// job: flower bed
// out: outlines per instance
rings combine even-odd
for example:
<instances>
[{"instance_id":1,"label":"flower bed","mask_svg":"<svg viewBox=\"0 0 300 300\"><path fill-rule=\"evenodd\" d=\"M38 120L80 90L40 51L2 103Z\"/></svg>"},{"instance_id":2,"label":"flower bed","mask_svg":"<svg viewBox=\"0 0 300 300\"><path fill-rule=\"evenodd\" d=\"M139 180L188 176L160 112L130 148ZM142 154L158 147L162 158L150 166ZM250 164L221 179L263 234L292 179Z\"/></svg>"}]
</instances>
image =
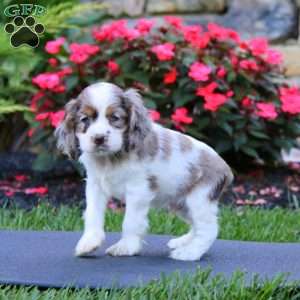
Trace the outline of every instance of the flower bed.
<instances>
[{"instance_id":1,"label":"flower bed","mask_svg":"<svg viewBox=\"0 0 300 300\"><path fill-rule=\"evenodd\" d=\"M152 20L140 19L133 28L128 27L125 20L119 20L94 28L91 32L94 43L80 43L68 41L62 37L47 43L45 49L48 61L46 69L31 80L38 90L32 97L30 106L35 113L35 120L29 133L33 143L46 143L48 150L54 147L53 130L64 116L63 107L68 100L77 96L80 91L89 84L99 81L111 81L123 87L135 87L141 92L153 120L162 124L185 132L208 143L220 153L227 154L234 154L235 159L261 159L267 162L273 162L280 157L281 148L291 148L295 143L295 139L300 133L299 119L300 107L300 90L296 87L290 87L282 82L283 74L281 54L270 48L265 38L257 38L244 42L235 31L210 23L206 29L195 25L185 26L180 18L168 16L162 24L157 24Z\"/></svg>"},{"instance_id":2,"label":"flower bed","mask_svg":"<svg viewBox=\"0 0 300 300\"><path fill-rule=\"evenodd\" d=\"M32 167L35 157L35 155L27 153L0 154L0 207L18 207L26 209L30 209L37 206L42 203L48 203L54 206L66 205L84 207L85 197L84 193L85 183L70 162L66 161L60 161L51 166L53 167L46 171L36 171ZM235 206L257 206L267 208L281 207L293 209L299 209L300 205L300 164L289 164L289 168L279 168L275 169L261 168L256 168L242 172L237 175L233 184L225 193L220 202L222 204L227 204ZM109 201L109 207L114 210L119 210L124 208L124 201Z\"/></svg>"}]
</instances>

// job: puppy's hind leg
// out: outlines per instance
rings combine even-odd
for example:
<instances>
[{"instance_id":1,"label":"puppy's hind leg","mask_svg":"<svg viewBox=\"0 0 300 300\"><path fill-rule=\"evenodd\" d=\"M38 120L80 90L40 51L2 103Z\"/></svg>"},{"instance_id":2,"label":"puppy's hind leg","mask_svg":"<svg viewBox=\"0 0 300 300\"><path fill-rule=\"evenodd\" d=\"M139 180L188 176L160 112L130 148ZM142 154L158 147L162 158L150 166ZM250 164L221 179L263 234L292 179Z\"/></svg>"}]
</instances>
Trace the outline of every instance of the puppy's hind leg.
<instances>
[{"instance_id":1,"label":"puppy's hind leg","mask_svg":"<svg viewBox=\"0 0 300 300\"><path fill-rule=\"evenodd\" d=\"M193 228L191 227L189 231L185 234L181 236L171 239L167 244L167 245L170 249L174 249L185 245L186 244L192 239L193 235ZM188 215L188 211L185 210L187 209L179 209L175 211L176 215L186 223L190 225L191 225L191 221Z\"/></svg>"},{"instance_id":2,"label":"puppy's hind leg","mask_svg":"<svg viewBox=\"0 0 300 300\"><path fill-rule=\"evenodd\" d=\"M170 257L179 260L187 260L191 261L200 259L203 254L207 252L217 237L218 231L217 214L218 210L217 201L211 201L209 195L212 189L209 187L197 187L187 196L186 203L191 221L191 229L192 234L187 242L171 251Z\"/></svg>"},{"instance_id":3,"label":"puppy's hind leg","mask_svg":"<svg viewBox=\"0 0 300 300\"><path fill-rule=\"evenodd\" d=\"M170 249L174 249L185 245L193 238L193 232L192 227L187 233L183 235L176 238L171 239L167 244L167 245Z\"/></svg>"}]
</instances>

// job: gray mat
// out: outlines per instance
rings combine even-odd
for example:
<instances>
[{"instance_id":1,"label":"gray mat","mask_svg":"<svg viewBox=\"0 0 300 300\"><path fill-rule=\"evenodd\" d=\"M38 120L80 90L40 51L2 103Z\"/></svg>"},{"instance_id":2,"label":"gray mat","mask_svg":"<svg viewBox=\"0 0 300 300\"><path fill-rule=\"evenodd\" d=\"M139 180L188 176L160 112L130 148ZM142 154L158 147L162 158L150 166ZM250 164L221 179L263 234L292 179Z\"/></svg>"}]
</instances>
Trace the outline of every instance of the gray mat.
<instances>
[{"instance_id":1,"label":"gray mat","mask_svg":"<svg viewBox=\"0 0 300 300\"><path fill-rule=\"evenodd\" d=\"M0 231L0 284L36 285L43 287L62 287L66 286L79 287L103 288L136 286L146 283L154 279L160 279L161 273L168 274L177 271L190 274L198 268L212 267L212 276L222 272L226 277L231 277L232 273L238 269L246 272L246 279L249 283L254 273L258 273L262 279L272 278L279 272L290 273L288 280L300 280L300 244L288 243L263 243L217 240L207 254L199 262L188 262L176 261L168 258L168 251L166 244L170 237L161 235L148 235L147 242L141 255L133 257L112 257L104 255L104 251L108 246L117 241L120 236L118 233L107 234L107 239L103 247L87 258L77 258L73 256L74 248L81 234L77 232L47 232L25 231Z\"/></svg>"}]
</instances>

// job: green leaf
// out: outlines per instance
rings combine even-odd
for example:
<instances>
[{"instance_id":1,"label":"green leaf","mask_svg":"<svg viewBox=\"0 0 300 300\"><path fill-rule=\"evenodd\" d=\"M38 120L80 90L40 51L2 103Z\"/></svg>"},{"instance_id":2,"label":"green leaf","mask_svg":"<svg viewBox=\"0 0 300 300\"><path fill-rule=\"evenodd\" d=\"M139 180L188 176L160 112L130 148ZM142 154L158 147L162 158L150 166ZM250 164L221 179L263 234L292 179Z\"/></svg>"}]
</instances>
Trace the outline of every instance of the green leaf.
<instances>
[{"instance_id":1,"label":"green leaf","mask_svg":"<svg viewBox=\"0 0 300 300\"><path fill-rule=\"evenodd\" d=\"M183 87L191 82L190 78L183 78L179 80L178 87L181 88L185 88Z\"/></svg>"},{"instance_id":2,"label":"green leaf","mask_svg":"<svg viewBox=\"0 0 300 300\"><path fill-rule=\"evenodd\" d=\"M249 130L249 132L252 136L262 139L269 139L271 138L264 133L260 131L253 130Z\"/></svg>"},{"instance_id":3,"label":"green leaf","mask_svg":"<svg viewBox=\"0 0 300 300\"><path fill-rule=\"evenodd\" d=\"M206 137L198 130L198 129L190 127L187 127L186 130L186 132L192 136L193 136L198 139L202 139Z\"/></svg>"},{"instance_id":4,"label":"green leaf","mask_svg":"<svg viewBox=\"0 0 300 300\"><path fill-rule=\"evenodd\" d=\"M237 120L235 124L235 129L238 130L243 129L245 126L247 122L247 120L243 119L239 119L241 120Z\"/></svg>"},{"instance_id":5,"label":"green leaf","mask_svg":"<svg viewBox=\"0 0 300 300\"><path fill-rule=\"evenodd\" d=\"M78 86L79 80L79 79L77 75L72 75L70 76L65 79L65 83L68 91L72 90L77 84Z\"/></svg>"},{"instance_id":6,"label":"green leaf","mask_svg":"<svg viewBox=\"0 0 300 300\"><path fill-rule=\"evenodd\" d=\"M184 105L195 99L195 95L193 94L188 94L185 90L181 89L178 89L174 91L172 97L173 102L175 105L175 107L179 107Z\"/></svg>"},{"instance_id":7,"label":"green leaf","mask_svg":"<svg viewBox=\"0 0 300 300\"><path fill-rule=\"evenodd\" d=\"M241 147L241 151L250 156L255 158L259 158L259 156L256 150L252 148L246 147Z\"/></svg>"},{"instance_id":8,"label":"green leaf","mask_svg":"<svg viewBox=\"0 0 300 300\"><path fill-rule=\"evenodd\" d=\"M140 82L146 85L150 84L149 83L149 78L147 73L146 75L146 73L142 71L137 71L139 72L129 73L124 74L124 78L130 79L135 81Z\"/></svg>"},{"instance_id":9,"label":"green leaf","mask_svg":"<svg viewBox=\"0 0 300 300\"><path fill-rule=\"evenodd\" d=\"M184 54L184 56L182 60L182 64L187 67L188 67L194 62L197 60L197 56L194 52L186 51Z\"/></svg>"},{"instance_id":10,"label":"green leaf","mask_svg":"<svg viewBox=\"0 0 300 300\"><path fill-rule=\"evenodd\" d=\"M233 132L233 128L226 122L223 122L221 125L222 129L227 133L228 133L229 136L232 136Z\"/></svg>"},{"instance_id":11,"label":"green leaf","mask_svg":"<svg viewBox=\"0 0 300 300\"><path fill-rule=\"evenodd\" d=\"M227 77L227 81L230 83L236 80L236 76L237 77L235 72L234 71L230 71L229 73L228 71Z\"/></svg>"},{"instance_id":12,"label":"green leaf","mask_svg":"<svg viewBox=\"0 0 300 300\"><path fill-rule=\"evenodd\" d=\"M10 100L0 99L0 114L8 114L17 112L21 112L30 111L29 107L25 106L26 105L17 104L14 102Z\"/></svg>"},{"instance_id":13,"label":"green leaf","mask_svg":"<svg viewBox=\"0 0 300 300\"><path fill-rule=\"evenodd\" d=\"M198 129L200 130L208 126L206 125L209 125L210 121L211 120L207 117L202 117L200 116L197 120L196 122L197 128Z\"/></svg>"},{"instance_id":14,"label":"green leaf","mask_svg":"<svg viewBox=\"0 0 300 300\"><path fill-rule=\"evenodd\" d=\"M227 140L223 139L219 141L218 141L215 147L216 151L219 153L223 153L231 149L232 148L232 144L230 140Z\"/></svg>"},{"instance_id":15,"label":"green leaf","mask_svg":"<svg viewBox=\"0 0 300 300\"><path fill-rule=\"evenodd\" d=\"M33 169L37 171L45 171L50 170L55 160L54 156L45 151L38 155L38 156L33 163Z\"/></svg>"},{"instance_id":16,"label":"green leaf","mask_svg":"<svg viewBox=\"0 0 300 300\"><path fill-rule=\"evenodd\" d=\"M143 97L145 104L146 107L150 109L156 109L157 107L156 102L151 99L150 99L147 97Z\"/></svg>"},{"instance_id":17,"label":"green leaf","mask_svg":"<svg viewBox=\"0 0 300 300\"><path fill-rule=\"evenodd\" d=\"M247 140L247 137L245 133L240 133L238 134L237 134L234 140L234 146L235 150L239 150L242 145L246 144Z\"/></svg>"}]
</instances>

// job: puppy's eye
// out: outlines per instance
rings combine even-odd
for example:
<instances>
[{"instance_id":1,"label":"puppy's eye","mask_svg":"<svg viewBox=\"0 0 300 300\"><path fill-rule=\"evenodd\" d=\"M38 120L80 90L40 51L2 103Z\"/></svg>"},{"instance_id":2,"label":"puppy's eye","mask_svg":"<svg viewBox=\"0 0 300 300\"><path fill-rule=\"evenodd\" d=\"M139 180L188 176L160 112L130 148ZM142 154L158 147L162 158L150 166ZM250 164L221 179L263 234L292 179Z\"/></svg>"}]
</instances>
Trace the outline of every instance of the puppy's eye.
<instances>
[{"instance_id":1,"label":"puppy's eye","mask_svg":"<svg viewBox=\"0 0 300 300\"><path fill-rule=\"evenodd\" d=\"M116 122L120 120L121 118L119 115L113 114L110 116L110 120L113 122Z\"/></svg>"},{"instance_id":2,"label":"puppy's eye","mask_svg":"<svg viewBox=\"0 0 300 300\"><path fill-rule=\"evenodd\" d=\"M85 123L87 123L89 121L89 117L85 116L84 116L80 118L80 122Z\"/></svg>"}]
</instances>

